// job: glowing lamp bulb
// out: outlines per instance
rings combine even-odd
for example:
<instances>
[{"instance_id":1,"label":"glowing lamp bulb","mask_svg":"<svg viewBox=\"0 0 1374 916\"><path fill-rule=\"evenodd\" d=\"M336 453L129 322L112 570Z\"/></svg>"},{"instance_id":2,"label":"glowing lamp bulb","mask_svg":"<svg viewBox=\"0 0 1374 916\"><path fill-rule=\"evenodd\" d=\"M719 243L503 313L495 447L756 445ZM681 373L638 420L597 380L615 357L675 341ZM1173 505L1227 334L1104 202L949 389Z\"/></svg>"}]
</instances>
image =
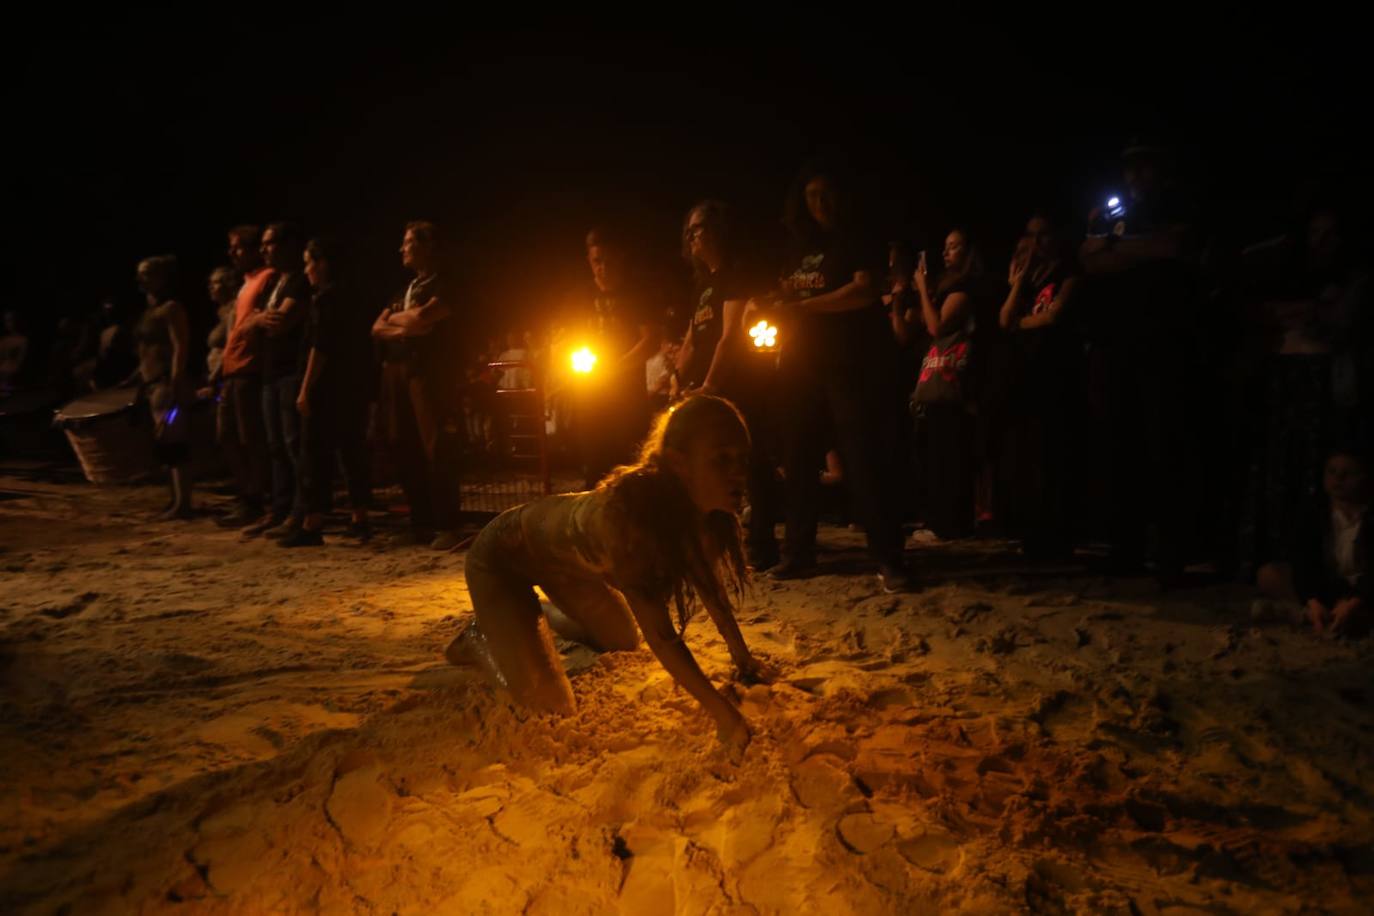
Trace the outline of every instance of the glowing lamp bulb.
<instances>
[{"instance_id":1,"label":"glowing lamp bulb","mask_svg":"<svg viewBox=\"0 0 1374 916\"><path fill-rule=\"evenodd\" d=\"M759 349L772 349L776 344L777 328L771 325L765 320L761 320L748 331L755 347Z\"/></svg>"},{"instance_id":2,"label":"glowing lamp bulb","mask_svg":"<svg viewBox=\"0 0 1374 916\"><path fill-rule=\"evenodd\" d=\"M571 353L571 367L574 372L580 374L588 374L592 372L597 362L597 357L588 347L584 346Z\"/></svg>"},{"instance_id":3,"label":"glowing lamp bulb","mask_svg":"<svg viewBox=\"0 0 1374 916\"><path fill-rule=\"evenodd\" d=\"M1107 206L1111 209L1114 209L1120 206L1120 201L1119 197L1112 196L1107 202Z\"/></svg>"}]
</instances>

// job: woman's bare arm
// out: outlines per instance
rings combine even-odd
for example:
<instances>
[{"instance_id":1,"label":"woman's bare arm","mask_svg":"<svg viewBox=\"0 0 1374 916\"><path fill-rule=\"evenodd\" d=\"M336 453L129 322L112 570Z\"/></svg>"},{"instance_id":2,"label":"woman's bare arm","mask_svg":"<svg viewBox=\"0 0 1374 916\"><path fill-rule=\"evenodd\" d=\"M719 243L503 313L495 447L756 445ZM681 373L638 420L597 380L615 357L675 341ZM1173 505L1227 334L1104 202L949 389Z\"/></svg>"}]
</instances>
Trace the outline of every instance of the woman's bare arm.
<instances>
[{"instance_id":1,"label":"woman's bare arm","mask_svg":"<svg viewBox=\"0 0 1374 916\"><path fill-rule=\"evenodd\" d=\"M821 313L831 313L857 310L871 306L877 298L872 275L866 271L858 271L850 282L830 292L799 301L799 306L806 311Z\"/></svg>"},{"instance_id":2,"label":"woman's bare arm","mask_svg":"<svg viewBox=\"0 0 1374 916\"><path fill-rule=\"evenodd\" d=\"M174 301L163 305L164 316L167 321L171 346L170 380L174 386L179 385L185 375L188 362L189 346L189 324L184 308L178 303Z\"/></svg>"},{"instance_id":3,"label":"woman's bare arm","mask_svg":"<svg viewBox=\"0 0 1374 916\"><path fill-rule=\"evenodd\" d=\"M723 304L722 333L715 349L702 387L711 391L719 391L724 383L729 371L728 367L744 334L744 322L745 300L728 300Z\"/></svg>"},{"instance_id":4,"label":"woman's bare arm","mask_svg":"<svg viewBox=\"0 0 1374 916\"><path fill-rule=\"evenodd\" d=\"M1077 287L1077 278L1070 277L1064 281L1051 304L1038 314L1027 315L1021 318L1017 325L1022 331L1051 326L1058 321L1064 307L1074 294Z\"/></svg>"},{"instance_id":5,"label":"woman's bare arm","mask_svg":"<svg viewBox=\"0 0 1374 916\"><path fill-rule=\"evenodd\" d=\"M716 722L721 739L727 742L738 741L741 728L747 744L748 728L739 710L716 689L702 671L674 625L666 603L631 590L623 593L651 651L677 683L693 697Z\"/></svg>"}]
</instances>

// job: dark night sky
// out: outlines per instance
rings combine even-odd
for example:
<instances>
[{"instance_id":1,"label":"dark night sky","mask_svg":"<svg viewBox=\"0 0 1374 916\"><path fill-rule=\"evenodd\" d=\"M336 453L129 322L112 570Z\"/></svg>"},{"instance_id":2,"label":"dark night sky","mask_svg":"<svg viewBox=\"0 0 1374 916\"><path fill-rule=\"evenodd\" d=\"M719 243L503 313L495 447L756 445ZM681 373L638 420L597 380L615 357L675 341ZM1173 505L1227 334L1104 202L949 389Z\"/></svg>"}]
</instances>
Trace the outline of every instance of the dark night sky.
<instances>
[{"instance_id":1,"label":"dark night sky","mask_svg":"<svg viewBox=\"0 0 1374 916\"><path fill-rule=\"evenodd\" d=\"M12 271L10 299L37 313L86 310L106 291L131 299L133 266L138 257L172 250L183 258L189 302L202 303L201 276L222 259L223 229L237 222L292 218L346 241L356 254L355 275L376 296L401 280L393 255L404 220L421 215L439 219L449 231L451 265L480 314L509 314L550 304L579 279L581 231L608 216L627 222L660 268L671 271L681 212L704 195L729 199L749 223L771 232L790 176L812 150L840 150L863 176L882 231L927 240L955 221L970 224L999 260L1030 208L1047 203L1076 219L1114 180L1116 150L1138 126L1162 128L1186 146L1189 170L1219 218L1249 227L1289 196L1297 167L1337 174L1352 195L1368 191L1346 174L1362 131L1348 104L1358 63L1319 28L1228 26L1193 35L1129 31L1135 38L1070 39L1065 29L984 28L970 22L858 29L818 24L788 34L737 28L633 36L600 32L462 32L448 25L369 27L336 19L326 26L183 25L129 13L120 18L39 30L8 58L12 164L11 231L23 268Z\"/></svg>"}]
</instances>

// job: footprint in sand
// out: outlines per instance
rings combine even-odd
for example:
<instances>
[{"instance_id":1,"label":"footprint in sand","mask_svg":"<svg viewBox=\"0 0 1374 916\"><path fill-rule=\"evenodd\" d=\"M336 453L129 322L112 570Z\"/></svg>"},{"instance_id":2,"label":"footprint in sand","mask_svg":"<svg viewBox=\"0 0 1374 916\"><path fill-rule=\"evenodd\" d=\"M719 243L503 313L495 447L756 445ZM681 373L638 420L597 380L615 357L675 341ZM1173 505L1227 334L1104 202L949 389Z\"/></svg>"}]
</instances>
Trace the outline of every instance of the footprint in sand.
<instances>
[{"instance_id":1,"label":"footprint in sand","mask_svg":"<svg viewBox=\"0 0 1374 916\"><path fill-rule=\"evenodd\" d=\"M41 609L39 613L53 619L62 619L79 614L87 608L93 601L99 597L98 593L88 592L73 598L64 604L51 606Z\"/></svg>"},{"instance_id":2,"label":"footprint in sand","mask_svg":"<svg viewBox=\"0 0 1374 916\"><path fill-rule=\"evenodd\" d=\"M916 695L912 690L902 686L898 686L876 690L868 695L868 707L875 709L888 709L894 707L910 707L915 703Z\"/></svg>"},{"instance_id":3,"label":"footprint in sand","mask_svg":"<svg viewBox=\"0 0 1374 916\"><path fill-rule=\"evenodd\" d=\"M837 824L837 833L842 844L853 853L861 855L869 854L887 844L895 836L895 829L891 824L878 820L872 813L862 812L844 816Z\"/></svg>"},{"instance_id":4,"label":"footprint in sand","mask_svg":"<svg viewBox=\"0 0 1374 916\"><path fill-rule=\"evenodd\" d=\"M840 761L827 754L806 759L794 768L791 778L791 787L798 801L803 807L825 813L838 812L851 805L862 801L863 795L850 776L841 766Z\"/></svg>"},{"instance_id":5,"label":"footprint in sand","mask_svg":"<svg viewBox=\"0 0 1374 916\"><path fill-rule=\"evenodd\" d=\"M346 843L357 847L368 848L375 846L384 834L390 817L395 791L387 784L382 765L363 756L350 760L341 761L335 783L325 807L327 815Z\"/></svg>"},{"instance_id":6,"label":"footprint in sand","mask_svg":"<svg viewBox=\"0 0 1374 916\"><path fill-rule=\"evenodd\" d=\"M195 825L197 842L186 854L187 862L192 865L202 880L218 893L227 894L248 888L261 875L262 859L272 847L260 823L263 813L250 803L242 803L204 813ZM192 896L195 882L191 880L184 889Z\"/></svg>"},{"instance_id":7,"label":"footprint in sand","mask_svg":"<svg viewBox=\"0 0 1374 916\"><path fill-rule=\"evenodd\" d=\"M939 874L946 874L959 866L963 856L959 843L952 835L942 832L927 832L920 835L899 841L896 848L901 856L911 864L921 869Z\"/></svg>"},{"instance_id":8,"label":"footprint in sand","mask_svg":"<svg viewBox=\"0 0 1374 916\"><path fill-rule=\"evenodd\" d=\"M1026 880L1026 900L1033 910L1059 910L1065 906L1064 896L1081 892L1090 888L1089 883L1078 869L1068 864L1046 859L1036 860Z\"/></svg>"},{"instance_id":9,"label":"footprint in sand","mask_svg":"<svg viewBox=\"0 0 1374 916\"><path fill-rule=\"evenodd\" d=\"M1028 718L1039 725L1045 734L1054 740L1072 740L1076 737L1086 737L1090 735L1093 727L1092 717L1093 705L1089 699L1069 691L1061 690L1037 698Z\"/></svg>"}]
</instances>

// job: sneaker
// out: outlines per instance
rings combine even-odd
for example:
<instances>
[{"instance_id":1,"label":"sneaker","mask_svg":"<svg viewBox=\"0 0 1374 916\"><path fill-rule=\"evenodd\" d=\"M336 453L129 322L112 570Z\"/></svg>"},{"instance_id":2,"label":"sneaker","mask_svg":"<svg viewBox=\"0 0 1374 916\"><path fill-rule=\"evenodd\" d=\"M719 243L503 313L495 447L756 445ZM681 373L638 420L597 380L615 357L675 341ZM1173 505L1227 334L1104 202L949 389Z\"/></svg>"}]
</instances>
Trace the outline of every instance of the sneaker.
<instances>
[{"instance_id":1,"label":"sneaker","mask_svg":"<svg viewBox=\"0 0 1374 916\"><path fill-rule=\"evenodd\" d=\"M362 522L351 522L345 532L345 537L356 539L361 543L365 543L371 540L372 534L372 530L369 522L364 521Z\"/></svg>"},{"instance_id":2,"label":"sneaker","mask_svg":"<svg viewBox=\"0 0 1374 916\"><path fill-rule=\"evenodd\" d=\"M189 507L171 507L157 516L156 521L168 521L189 520L194 518L194 511Z\"/></svg>"},{"instance_id":3,"label":"sneaker","mask_svg":"<svg viewBox=\"0 0 1374 916\"><path fill-rule=\"evenodd\" d=\"M813 560L800 560L788 557L771 568L768 574L773 580L792 580L809 578L817 574L817 566Z\"/></svg>"},{"instance_id":4,"label":"sneaker","mask_svg":"<svg viewBox=\"0 0 1374 916\"><path fill-rule=\"evenodd\" d=\"M389 546L398 547L410 547L431 544L435 536L432 532L424 529L408 528L391 536L388 542Z\"/></svg>"},{"instance_id":5,"label":"sneaker","mask_svg":"<svg viewBox=\"0 0 1374 916\"><path fill-rule=\"evenodd\" d=\"M252 525L243 529L243 535L250 538L260 536L265 532L282 524L286 519L270 515L259 517L259 520Z\"/></svg>"},{"instance_id":6,"label":"sneaker","mask_svg":"<svg viewBox=\"0 0 1374 916\"><path fill-rule=\"evenodd\" d=\"M302 520L297 517L288 517L284 522L279 525L264 531L263 536L270 539L281 539L289 536L300 530L302 526Z\"/></svg>"},{"instance_id":7,"label":"sneaker","mask_svg":"<svg viewBox=\"0 0 1374 916\"><path fill-rule=\"evenodd\" d=\"M887 594L893 594L914 592L919 589L919 584L904 565L883 564L879 569L878 578L883 592Z\"/></svg>"},{"instance_id":8,"label":"sneaker","mask_svg":"<svg viewBox=\"0 0 1374 916\"><path fill-rule=\"evenodd\" d=\"M280 547L285 548L308 547L323 546L324 542L321 532L299 527L281 537L278 543Z\"/></svg>"}]
</instances>

